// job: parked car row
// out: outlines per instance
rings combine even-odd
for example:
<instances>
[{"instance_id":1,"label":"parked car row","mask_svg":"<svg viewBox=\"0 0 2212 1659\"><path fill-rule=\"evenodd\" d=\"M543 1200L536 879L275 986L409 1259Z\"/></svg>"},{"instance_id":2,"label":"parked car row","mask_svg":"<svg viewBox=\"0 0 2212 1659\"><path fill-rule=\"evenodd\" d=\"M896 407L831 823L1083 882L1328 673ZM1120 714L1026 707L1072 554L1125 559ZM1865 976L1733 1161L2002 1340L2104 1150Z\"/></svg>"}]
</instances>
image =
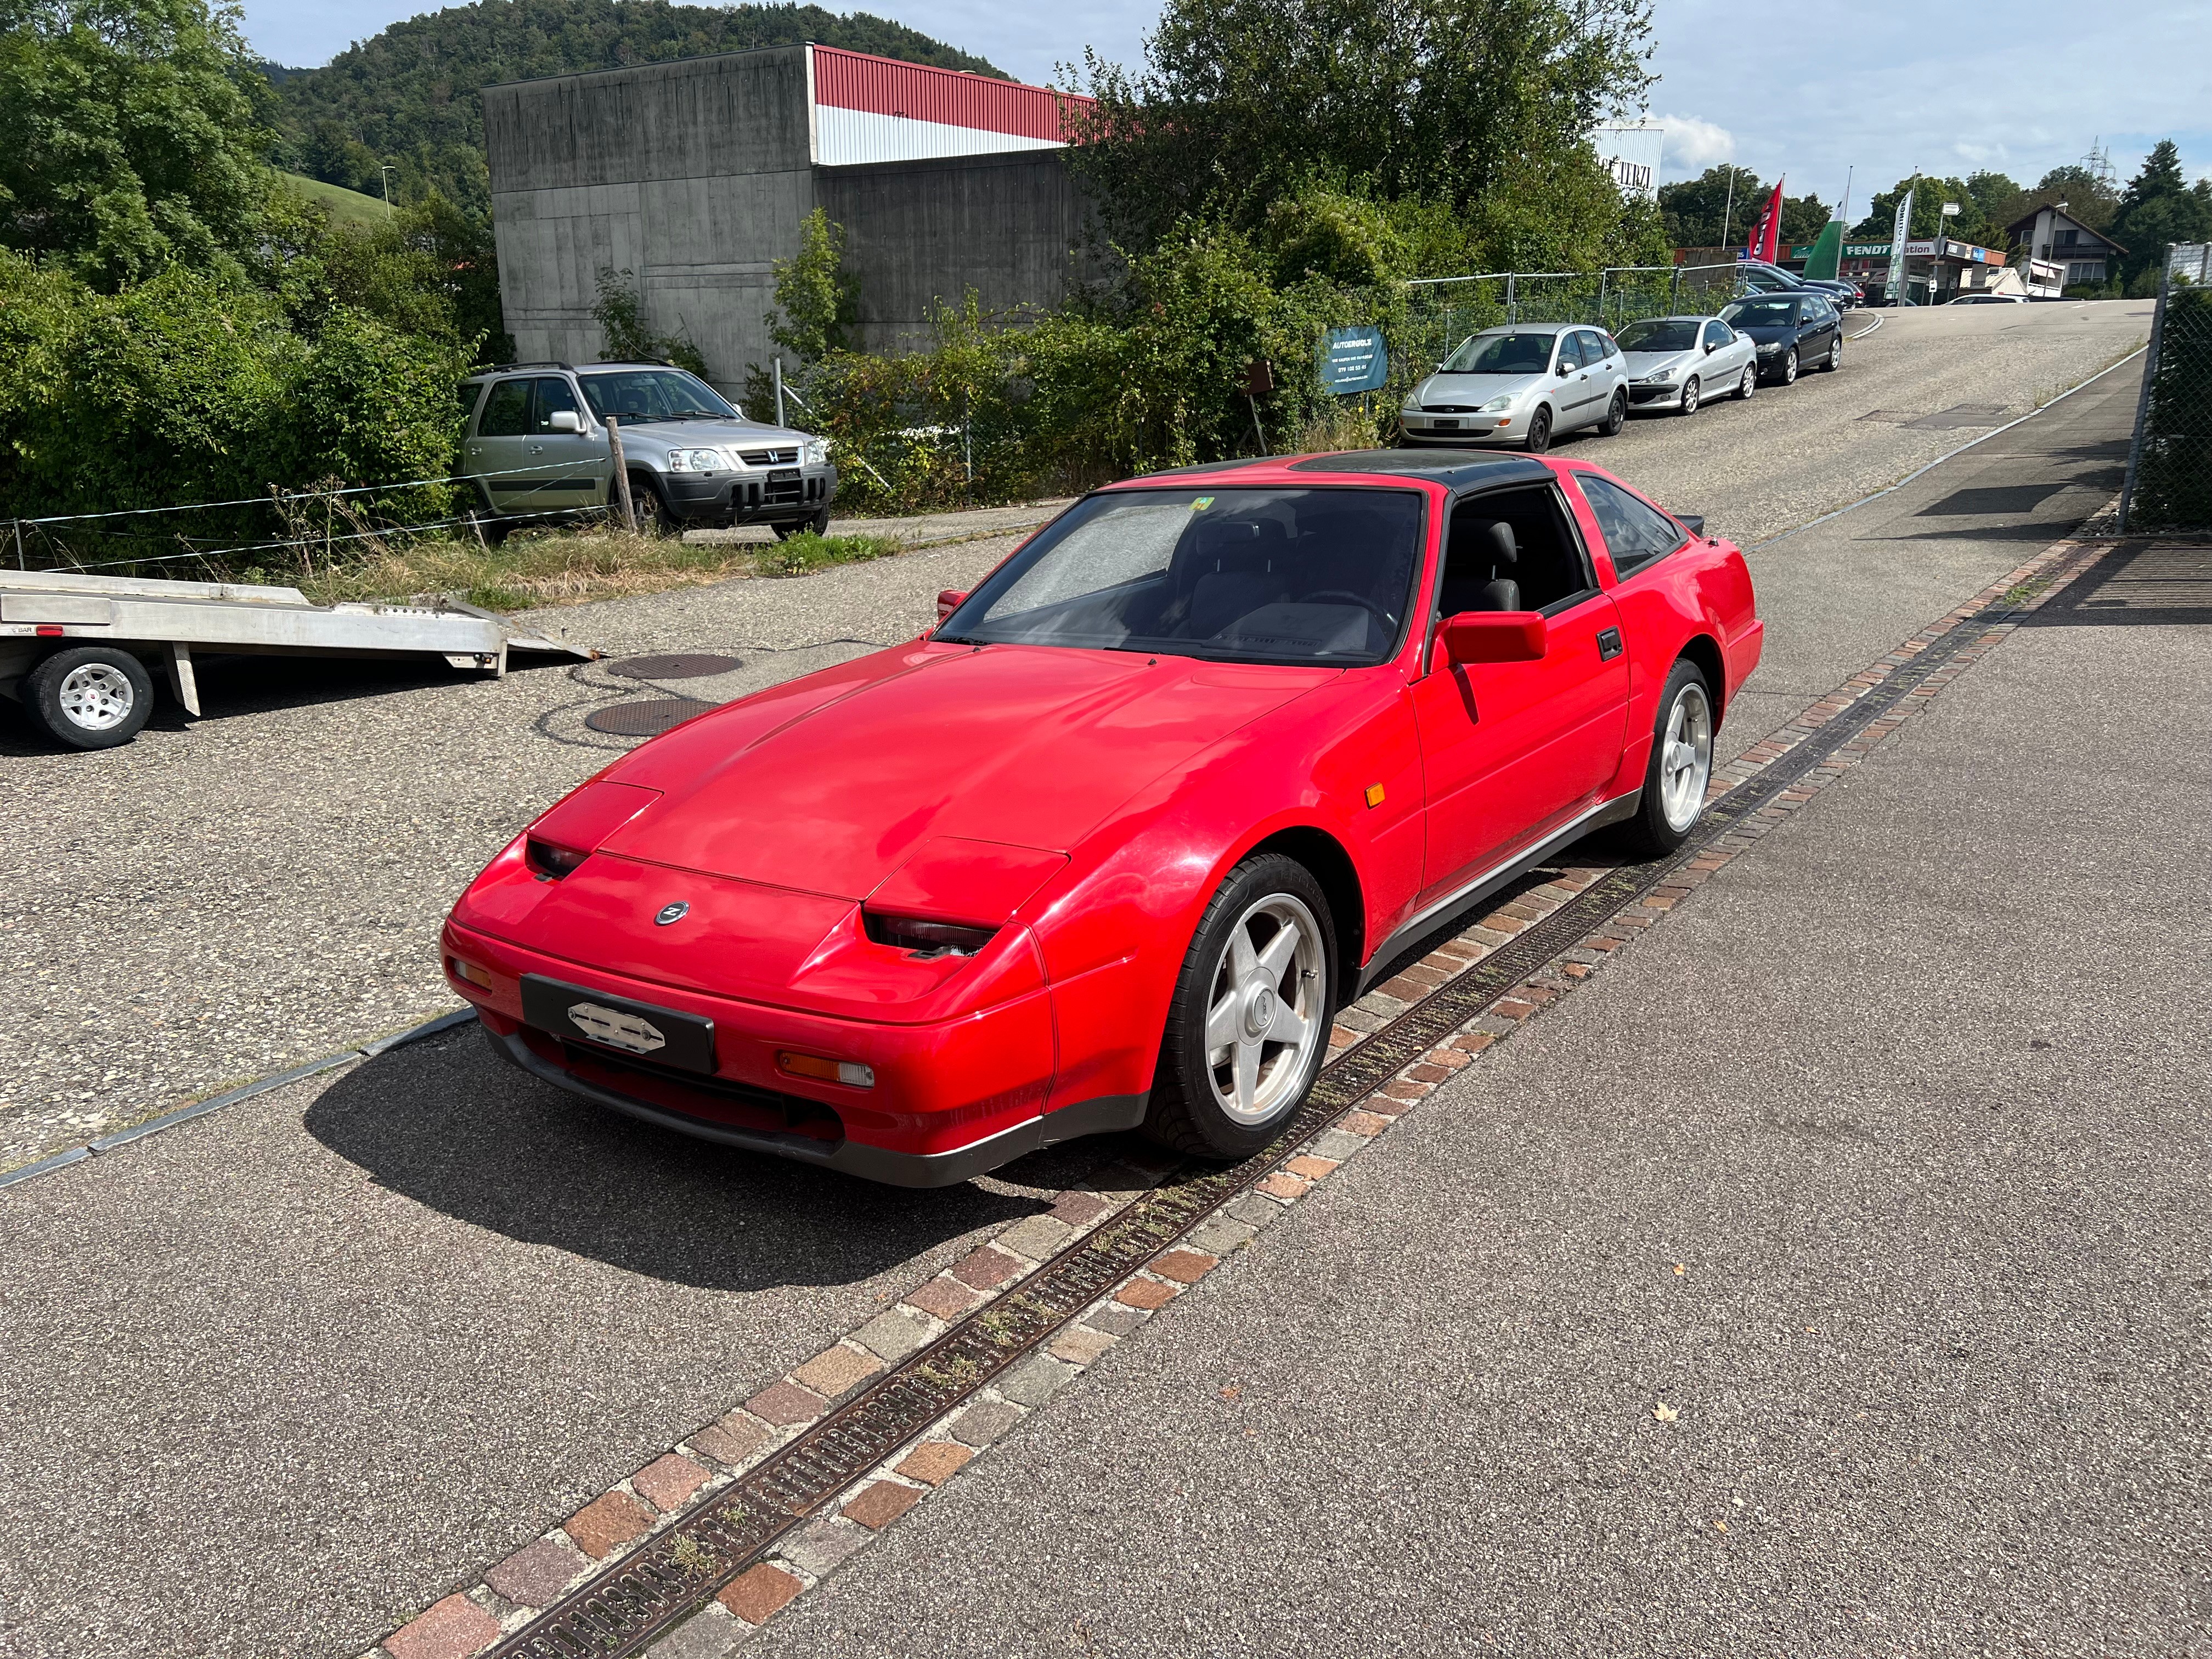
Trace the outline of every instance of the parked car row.
<instances>
[{"instance_id":1,"label":"parked car row","mask_svg":"<svg viewBox=\"0 0 2212 1659\"><path fill-rule=\"evenodd\" d=\"M1642 319L1625 327L1618 338L1594 325L1515 323L1484 331L1467 338L1407 395L1399 420L1405 447L1491 447L1509 445L1542 453L1561 433L1589 427L1609 437L1621 429L1632 408L1693 415L1703 403L1725 395L1747 400L1761 383L1790 386L1807 369L1838 370L1844 341L1840 310L1826 295L1804 288L1795 291L1754 293L1731 302L1717 316L1685 315Z\"/></svg>"}]
</instances>

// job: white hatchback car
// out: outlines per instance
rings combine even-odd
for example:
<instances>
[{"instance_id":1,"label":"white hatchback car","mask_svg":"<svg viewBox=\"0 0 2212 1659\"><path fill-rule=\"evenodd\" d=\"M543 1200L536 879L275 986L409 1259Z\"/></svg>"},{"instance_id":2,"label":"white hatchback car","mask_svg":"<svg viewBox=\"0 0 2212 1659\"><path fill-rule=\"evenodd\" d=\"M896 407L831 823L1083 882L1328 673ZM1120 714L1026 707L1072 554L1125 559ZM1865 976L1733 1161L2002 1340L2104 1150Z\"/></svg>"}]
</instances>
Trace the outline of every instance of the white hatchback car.
<instances>
[{"instance_id":1,"label":"white hatchback car","mask_svg":"<svg viewBox=\"0 0 2212 1659\"><path fill-rule=\"evenodd\" d=\"M1462 447L1516 444L1537 453L1548 448L1555 434L1593 425L1604 435L1617 434L1626 420L1629 399L1626 359L1610 335L1595 326L1571 324L1518 324L1488 329L1468 337L1411 392L1401 408L1401 429L1406 444Z\"/></svg>"}]
</instances>

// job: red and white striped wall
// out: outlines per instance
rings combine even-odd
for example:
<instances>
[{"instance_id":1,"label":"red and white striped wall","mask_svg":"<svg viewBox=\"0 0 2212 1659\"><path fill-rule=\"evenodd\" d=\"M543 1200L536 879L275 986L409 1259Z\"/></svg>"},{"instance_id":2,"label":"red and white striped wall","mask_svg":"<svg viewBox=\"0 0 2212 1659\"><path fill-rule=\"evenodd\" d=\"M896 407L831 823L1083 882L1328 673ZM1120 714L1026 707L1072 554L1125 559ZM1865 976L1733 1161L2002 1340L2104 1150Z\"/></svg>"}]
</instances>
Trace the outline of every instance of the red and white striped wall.
<instances>
[{"instance_id":1,"label":"red and white striped wall","mask_svg":"<svg viewBox=\"0 0 2212 1659\"><path fill-rule=\"evenodd\" d=\"M1067 117L1091 100L1042 88L814 45L808 49L813 159L817 165L837 166L1055 148L1068 143Z\"/></svg>"}]
</instances>

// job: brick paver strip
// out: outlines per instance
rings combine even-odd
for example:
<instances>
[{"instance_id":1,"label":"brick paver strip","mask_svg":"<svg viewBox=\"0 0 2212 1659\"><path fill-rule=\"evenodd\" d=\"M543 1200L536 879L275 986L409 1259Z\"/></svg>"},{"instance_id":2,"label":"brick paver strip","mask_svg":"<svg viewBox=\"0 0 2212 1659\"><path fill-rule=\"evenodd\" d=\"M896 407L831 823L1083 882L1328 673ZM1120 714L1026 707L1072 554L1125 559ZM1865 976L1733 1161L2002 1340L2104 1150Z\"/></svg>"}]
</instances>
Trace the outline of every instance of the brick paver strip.
<instances>
[{"instance_id":1,"label":"brick paver strip","mask_svg":"<svg viewBox=\"0 0 2212 1659\"><path fill-rule=\"evenodd\" d=\"M487 1571L484 1582L501 1596L520 1606L540 1607L550 1605L591 1563L579 1552L552 1539L539 1539Z\"/></svg>"},{"instance_id":2,"label":"brick paver strip","mask_svg":"<svg viewBox=\"0 0 2212 1659\"><path fill-rule=\"evenodd\" d=\"M761 1624L799 1595L805 1586L797 1577L766 1563L754 1566L738 1577L715 1598L732 1613L753 1625Z\"/></svg>"},{"instance_id":3,"label":"brick paver strip","mask_svg":"<svg viewBox=\"0 0 2212 1659\"><path fill-rule=\"evenodd\" d=\"M780 1382L747 1401L745 1409L766 1422L781 1427L793 1426L817 1419L827 1403L823 1398L792 1382Z\"/></svg>"},{"instance_id":4,"label":"brick paver strip","mask_svg":"<svg viewBox=\"0 0 2212 1659\"><path fill-rule=\"evenodd\" d=\"M941 1277L934 1279L905 1298L908 1304L939 1318L950 1321L960 1317L978 1305L984 1298L969 1287Z\"/></svg>"},{"instance_id":5,"label":"brick paver strip","mask_svg":"<svg viewBox=\"0 0 2212 1659\"><path fill-rule=\"evenodd\" d=\"M395 1659L466 1659L486 1650L501 1635L499 1622L462 1595L446 1597L386 1639L385 1646Z\"/></svg>"},{"instance_id":6,"label":"brick paver strip","mask_svg":"<svg viewBox=\"0 0 2212 1659\"><path fill-rule=\"evenodd\" d=\"M1329 1060L1297 1118L1268 1150L1239 1167L1186 1166L1175 1183L1158 1185L860 1392L858 1396L501 1643L501 1656L631 1655L718 1589L730 1611L756 1625L804 1588L805 1580L759 1559L781 1540L802 1575L828 1571L870 1534L843 1518L807 1520L894 1446L899 1424L939 1415L1005 1373L1009 1396L1033 1404L1079 1370L1041 1351L1101 1292L1127 1310L1164 1305L1178 1287L1138 1272L1210 1271L1215 1256L1173 1246L1228 1207L1291 1201L1258 1196L1261 1182L1279 1173L1324 1174L1369 1142L1334 1126L1389 1084L1427 1091L1408 1072L1444 1048L1473 1055L1516 1024L1487 1011L1510 999L1531 1015L1574 983L1552 968L1571 951L1595 962L1664 915L1693 860L1701 881L1851 766L2010 630L1991 605L2033 609L2090 561L2063 543L1930 629L1773 734L1764 761L1741 758L1716 770L1706 813L1685 850L1650 866L1566 871L1501 899L1522 916L1495 912L1462 931L1496 947L1410 1006L1384 995L1362 1000L1390 1014L1389 1024ZM1024 1272L1019 1261L987 1245L952 1270L963 1279L1001 1283ZM802 1422L774 1414L780 1392L813 1398L788 1380L756 1395L749 1407L774 1422ZM2014 605L2022 582L2063 566L2029 601ZM1425 963L1456 967L1464 958L1431 952ZM396 1657L404 1632L386 1643Z\"/></svg>"},{"instance_id":7,"label":"brick paver strip","mask_svg":"<svg viewBox=\"0 0 2212 1659\"><path fill-rule=\"evenodd\" d=\"M634 1490L664 1513L672 1512L691 1498L712 1476L709 1470L690 1459L671 1452L633 1476L630 1484Z\"/></svg>"},{"instance_id":8,"label":"brick paver strip","mask_svg":"<svg viewBox=\"0 0 2212 1659\"><path fill-rule=\"evenodd\" d=\"M843 1516L872 1530L888 1525L919 1501L923 1493L919 1488L892 1481L876 1481L842 1508Z\"/></svg>"},{"instance_id":9,"label":"brick paver strip","mask_svg":"<svg viewBox=\"0 0 2212 1659\"><path fill-rule=\"evenodd\" d=\"M933 1486L943 1483L973 1457L974 1449L957 1443L932 1442L921 1445L896 1466L897 1474Z\"/></svg>"},{"instance_id":10,"label":"brick paver strip","mask_svg":"<svg viewBox=\"0 0 2212 1659\"><path fill-rule=\"evenodd\" d=\"M827 1350L796 1369L792 1374L796 1381L825 1397L835 1398L884 1368L881 1361L870 1355L841 1345Z\"/></svg>"},{"instance_id":11,"label":"brick paver strip","mask_svg":"<svg viewBox=\"0 0 2212 1659\"><path fill-rule=\"evenodd\" d=\"M1163 1255L1150 1264L1150 1271L1162 1278L1185 1285L1194 1284L1218 1264L1218 1258L1204 1253L1190 1250L1176 1250Z\"/></svg>"},{"instance_id":12,"label":"brick paver strip","mask_svg":"<svg viewBox=\"0 0 2212 1659\"><path fill-rule=\"evenodd\" d=\"M562 1528L583 1552L595 1560L604 1559L620 1547L646 1534L654 1523L652 1513L630 1494L617 1490L604 1494L566 1521Z\"/></svg>"}]
</instances>

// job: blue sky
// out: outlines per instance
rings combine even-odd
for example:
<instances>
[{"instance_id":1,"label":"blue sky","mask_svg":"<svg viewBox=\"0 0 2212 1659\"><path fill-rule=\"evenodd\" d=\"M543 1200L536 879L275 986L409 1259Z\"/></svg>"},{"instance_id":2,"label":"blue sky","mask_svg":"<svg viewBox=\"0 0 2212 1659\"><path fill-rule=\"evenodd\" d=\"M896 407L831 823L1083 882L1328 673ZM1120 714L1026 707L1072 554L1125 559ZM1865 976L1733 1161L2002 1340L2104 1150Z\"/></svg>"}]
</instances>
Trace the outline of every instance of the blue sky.
<instances>
[{"instance_id":1,"label":"blue sky","mask_svg":"<svg viewBox=\"0 0 2212 1659\"><path fill-rule=\"evenodd\" d=\"M1960 175L1986 166L2030 184L2051 166L2079 161L2094 139L2102 139L2123 181L2159 137L2176 139L2191 177L2212 173L2212 8L2197 0L2127 0L2085 7L2079 0L2009 0L2002 7L1866 0L1845 12L1798 6L1753 7L1737 0L1656 0L1653 114L1668 127L1666 178L1685 177L1727 159L1836 205L1850 168L1853 219L1874 193L1912 171ZM867 0L863 6L989 58L1019 77L1043 82L1090 45L1107 58L1134 62L1158 0L1064 0L1054 6L1010 6L1002 0ZM404 0L246 0L246 33L264 56L291 65L313 65L424 6Z\"/></svg>"}]
</instances>

